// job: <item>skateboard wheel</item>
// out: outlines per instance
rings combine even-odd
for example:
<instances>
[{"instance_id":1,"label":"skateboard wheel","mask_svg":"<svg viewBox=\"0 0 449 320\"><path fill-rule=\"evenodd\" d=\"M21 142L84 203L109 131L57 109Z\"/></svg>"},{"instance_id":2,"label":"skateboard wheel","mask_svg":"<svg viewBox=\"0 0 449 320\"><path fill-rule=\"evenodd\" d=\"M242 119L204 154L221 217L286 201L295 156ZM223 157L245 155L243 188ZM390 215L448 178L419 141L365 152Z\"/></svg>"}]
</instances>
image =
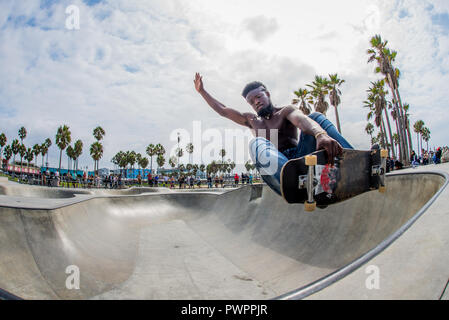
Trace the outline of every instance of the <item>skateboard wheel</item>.
<instances>
[{"instance_id":1,"label":"skateboard wheel","mask_svg":"<svg viewBox=\"0 0 449 320\"><path fill-rule=\"evenodd\" d=\"M379 190L380 193L385 193L386 191L386 187L384 186L380 186L378 190Z\"/></svg>"},{"instance_id":2,"label":"skateboard wheel","mask_svg":"<svg viewBox=\"0 0 449 320\"><path fill-rule=\"evenodd\" d=\"M316 202L314 202L310 203L306 201L304 204L304 210L307 212L311 212L315 210L316 208Z\"/></svg>"},{"instance_id":3,"label":"skateboard wheel","mask_svg":"<svg viewBox=\"0 0 449 320\"><path fill-rule=\"evenodd\" d=\"M381 154L381 158L387 158L388 154L388 150L384 149L382 149L380 153Z\"/></svg>"},{"instance_id":4,"label":"skateboard wheel","mask_svg":"<svg viewBox=\"0 0 449 320\"><path fill-rule=\"evenodd\" d=\"M305 156L305 164L308 166L312 166L317 164L317 159L316 155L308 155L310 156Z\"/></svg>"}]
</instances>

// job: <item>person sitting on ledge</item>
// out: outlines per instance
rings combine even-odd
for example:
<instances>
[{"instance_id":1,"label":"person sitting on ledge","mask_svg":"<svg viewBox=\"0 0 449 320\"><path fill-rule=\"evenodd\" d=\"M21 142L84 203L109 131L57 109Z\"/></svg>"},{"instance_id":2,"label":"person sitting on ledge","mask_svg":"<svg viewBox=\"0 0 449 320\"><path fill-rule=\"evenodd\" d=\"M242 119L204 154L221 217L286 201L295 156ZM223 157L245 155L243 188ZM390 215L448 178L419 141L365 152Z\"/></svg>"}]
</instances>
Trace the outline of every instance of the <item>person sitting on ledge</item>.
<instances>
[{"instance_id":1,"label":"person sitting on ledge","mask_svg":"<svg viewBox=\"0 0 449 320\"><path fill-rule=\"evenodd\" d=\"M202 76L196 72L194 80L195 89L209 105L213 109L220 115L231 120L240 125L250 128L255 138L250 141L250 154L265 183L270 186L273 191L280 195L280 175L282 167L289 159L299 158L318 150L323 149L327 152L329 163L333 164L335 157L341 154L344 148L353 149L352 145L339 133L335 127L323 114L316 112L306 116L298 109L290 105L285 107L277 107L273 106L269 92L263 83L256 81L250 83L245 86L242 93L243 97L256 113L250 112L242 113L226 106L211 96L204 88ZM298 129L302 130L298 141Z\"/></svg>"}]
</instances>

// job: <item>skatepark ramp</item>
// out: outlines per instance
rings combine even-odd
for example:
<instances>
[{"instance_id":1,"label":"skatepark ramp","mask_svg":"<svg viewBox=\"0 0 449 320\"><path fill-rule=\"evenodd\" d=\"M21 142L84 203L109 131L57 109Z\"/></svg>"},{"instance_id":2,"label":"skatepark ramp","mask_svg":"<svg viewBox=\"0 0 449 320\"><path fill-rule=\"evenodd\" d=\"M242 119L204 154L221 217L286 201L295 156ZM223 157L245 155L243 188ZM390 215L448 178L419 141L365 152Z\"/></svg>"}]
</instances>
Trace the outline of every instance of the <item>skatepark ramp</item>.
<instances>
[{"instance_id":1,"label":"skatepark ramp","mask_svg":"<svg viewBox=\"0 0 449 320\"><path fill-rule=\"evenodd\" d=\"M119 192L85 193L72 194L68 203L60 202L55 205L49 196L45 202L34 202L31 188L15 195L22 195L22 203L31 198L32 204L23 208L10 199L12 187L4 184L0 202L0 288L16 296L27 299L246 299L301 298L327 285L323 279L329 279L345 270L341 277L351 271L347 268L356 261L380 252L392 241L401 235L409 225L421 215L428 204L447 183L445 175L433 173L419 174L396 174L387 176L387 192L382 194L377 191L368 192L347 201L308 213L303 211L303 204L290 205L265 186L255 185L220 193L208 192L129 192L123 195Z\"/></svg>"}]
</instances>

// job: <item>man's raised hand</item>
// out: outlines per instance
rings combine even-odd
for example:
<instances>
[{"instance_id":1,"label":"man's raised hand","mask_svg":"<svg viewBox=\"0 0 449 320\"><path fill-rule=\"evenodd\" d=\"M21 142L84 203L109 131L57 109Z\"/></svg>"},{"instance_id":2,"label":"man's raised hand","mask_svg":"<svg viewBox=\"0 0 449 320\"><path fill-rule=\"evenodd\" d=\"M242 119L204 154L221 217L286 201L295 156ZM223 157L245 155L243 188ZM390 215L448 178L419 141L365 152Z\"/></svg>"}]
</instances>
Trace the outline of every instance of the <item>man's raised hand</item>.
<instances>
[{"instance_id":1,"label":"man's raised hand","mask_svg":"<svg viewBox=\"0 0 449 320\"><path fill-rule=\"evenodd\" d=\"M194 81L195 87L195 89L199 92L201 92L203 90L203 86L202 77L198 72L197 74L196 72Z\"/></svg>"}]
</instances>

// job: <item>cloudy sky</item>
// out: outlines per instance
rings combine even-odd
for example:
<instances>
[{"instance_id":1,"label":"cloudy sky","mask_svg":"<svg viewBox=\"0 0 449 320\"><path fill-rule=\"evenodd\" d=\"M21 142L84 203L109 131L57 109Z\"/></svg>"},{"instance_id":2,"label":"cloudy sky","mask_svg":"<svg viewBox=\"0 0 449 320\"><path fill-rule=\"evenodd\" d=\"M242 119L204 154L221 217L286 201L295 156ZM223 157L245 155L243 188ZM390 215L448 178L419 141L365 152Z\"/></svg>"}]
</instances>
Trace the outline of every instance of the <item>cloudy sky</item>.
<instances>
[{"instance_id":1,"label":"cloudy sky","mask_svg":"<svg viewBox=\"0 0 449 320\"><path fill-rule=\"evenodd\" d=\"M374 71L374 64L367 65L366 50L373 35L380 34L398 54L395 64L401 71L400 90L403 101L410 104L411 123L421 118L431 130L431 147L448 144L447 116L449 77L449 0L412 0L402 1L384 0L307 1L267 0L249 1L188 0L59 0L1 0L0 7L0 131L6 133L9 143L15 138L20 127L24 125L29 132L24 144L31 146L49 137L54 141L58 125L67 124L72 131L72 142L80 138L85 146L79 165L93 169L88 147L94 141L92 130L99 125L105 129L104 154L99 167L112 167L110 160L116 152L130 150L144 154L148 143L162 143L169 153L176 145L176 132L182 133L181 147L192 139L197 151L195 159L201 154L204 162L220 158L209 146L240 127L230 121L219 117L193 89L194 72L202 73L206 90L226 105L244 112L251 110L239 93L248 81L259 80L267 85L275 105L281 106L291 103L293 91L311 82L315 76L336 73L346 81L341 88L342 94L340 117L344 136L358 149L369 149L369 138L364 131L367 111L362 107L370 82L380 78ZM59 152L54 144L49 152L51 165L57 166ZM335 113L331 109L327 115L333 122ZM226 158L237 158L229 149ZM79 29L75 16L79 11ZM63 166L68 166L64 157Z\"/></svg>"}]
</instances>

